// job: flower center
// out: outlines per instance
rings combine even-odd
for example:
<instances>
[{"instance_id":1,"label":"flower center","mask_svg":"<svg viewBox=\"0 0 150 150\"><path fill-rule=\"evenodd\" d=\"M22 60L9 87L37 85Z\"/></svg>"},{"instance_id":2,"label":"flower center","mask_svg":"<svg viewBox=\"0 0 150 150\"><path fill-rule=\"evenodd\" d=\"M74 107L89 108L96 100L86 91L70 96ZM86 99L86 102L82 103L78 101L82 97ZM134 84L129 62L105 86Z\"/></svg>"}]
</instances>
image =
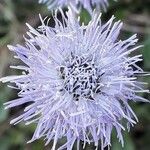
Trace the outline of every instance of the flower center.
<instances>
[{"instance_id":1,"label":"flower center","mask_svg":"<svg viewBox=\"0 0 150 150\"><path fill-rule=\"evenodd\" d=\"M94 94L99 93L101 92L100 85L100 79L101 75L99 75L99 71L97 67L95 66L93 61L89 58L79 57L81 56L76 56L72 55L70 61L66 62L68 63L68 65L64 67L65 66L60 67L60 73L61 77L64 81L64 89L68 91L69 93L73 95L73 98L77 101L78 101L80 97L85 98L92 100L94 100Z\"/></svg>"}]
</instances>

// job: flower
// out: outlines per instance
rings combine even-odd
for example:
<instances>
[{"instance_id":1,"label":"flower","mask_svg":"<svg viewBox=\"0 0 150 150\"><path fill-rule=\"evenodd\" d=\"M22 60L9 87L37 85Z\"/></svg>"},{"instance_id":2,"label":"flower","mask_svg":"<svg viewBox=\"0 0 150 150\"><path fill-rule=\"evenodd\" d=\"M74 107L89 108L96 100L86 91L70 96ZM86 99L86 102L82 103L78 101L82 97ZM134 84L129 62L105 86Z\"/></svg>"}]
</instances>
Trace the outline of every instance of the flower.
<instances>
[{"instance_id":1,"label":"flower","mask_svg":"<svg viewBox=\"0 0 150 150\"><path fill-rule=\"evenodd\" d=\"M47 4L47 5L50 10L55 8L68 6L69 5L75 12L79 12L80 8L82 7L87 10L91 15L92 13L92 7L96 7L97 10L101 10L102 9L106 11L106 9L108 5L108 0L39 0L39 3L43 3Z\"/></svg>"},{"instance_id":2,"label":"flower","mask_svg":"<svg viewBox=\"0 0 150 150\"><path fill-rule=\"evenodd\" d=\"M135 46L137 40L135 35L124 41L117 39L123 24L119 21L113 23L114 17L111 18L108 22L103 25L101 23L101 15L93 13L92 18L88 25L80 24L80 20L75 17L70 8L66 15L61 10L62 18L62 22L59 21L56 12L54 17L55 23L55 27L50 27L41 18L41 25L36 29L32 28L28 23L29 31L27 33L28 37L24 38L26 42L25 46L18 45L16 46L8 46L10 50L14 51L16 53L16 57L22 60L25 65L19 66L12 66L12 68L23 70L22 75L5 77L0 80L3 82L15 83L14 89L15 88L21 91L18 94L19 98L15 100L5 103L7 109L24 104L26 104L23 114L11 121L11 124L16 124L22 121L26 121L26 125L36 122L37 126L33 136L29 143L44 136L47 141L46 144L53 140L53 145L52 150L56 149L57 141L63 137L67 139L66 143L59 148L59 150L67 148L67 150L71 150L76 140L78 149L80 141L83 141L83 149L86 144L93 142L97 148L100 140L101 142L101 148L111 145L111 138L112 129L116 128L117 136L123 145L122 131L126 128L121 124L122 120L126 120L128 129L136 123L137 118L133 111L127 102L134 101L142 101L147 102L147 100L137 95L138 92L149 92L143 89L144 82L137 81L137 75L145 75L145 73L137 64L137 62L142 61L141 55L131 56L128 55L142 46Z\"/></svg>"}]
</instances>

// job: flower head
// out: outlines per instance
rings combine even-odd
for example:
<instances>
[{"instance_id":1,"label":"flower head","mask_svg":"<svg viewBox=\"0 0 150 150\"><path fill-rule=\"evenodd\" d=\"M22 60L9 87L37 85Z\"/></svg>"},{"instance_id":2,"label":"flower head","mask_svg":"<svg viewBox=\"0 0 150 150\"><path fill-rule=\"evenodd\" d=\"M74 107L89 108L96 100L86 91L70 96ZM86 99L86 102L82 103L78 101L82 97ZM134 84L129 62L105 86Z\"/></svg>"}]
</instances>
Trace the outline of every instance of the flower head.
<instances>
[{"instance_id":1,"label":"flower head","mask_svg":"<svg viewBox=\"0 0 150 150\"><path fill-rule=\"evenodd\" d=\"M26 124L37 123L37 127L30 142L43 137L47 140L46 145L52 140L54 140L52 149L54 150L59 139L66 136L67 142L58 149L62 149L67 148L67 150L71 150L76 140L79 148L79 142L83 141L83 147L88 143L94 142L94 143L97 148L100 140L102 149L106 146L111 146L111 140L110 140L112 129L115 128L119 139L123 146L122 130L126 129L120 124L123 119L127 121L127 127L136 123L137 118L128 103L130 101L147 101L147 100L137 95L138 92L148 92L142 88L144 83L136 80L136 76L144 74L143 70L137 66L137 62L142 61L141 55L129 56L130 53L138 49L141 46L135 46L137 40L135 35L124 41L117 39L122 25L120 21L113 23L114 17L111 18L108 22L103 25L101 24L100 15L93 14L92 19L88 25L80 24L80 20L75 18L71 10L69 10L66 17L61 10L63 20L61 23L57 18L57 13L54 17L55 23L55 27L53 28L49 26L41 19L42 24L37 30L28 25L29 29L27 33L29 37L25 39L26 43L25 46L18 45L16 46L8 46L10 50L14 51L19 59L20 59L26 64L23 66L16 66L12 68L24 70L22 75L18 76L13 76L2 78L1 81L15 83L15 87L21 91L18 94L19 98L15 100L6 103L6 109L27 103L28 105L25 109L22 115L12 120L11 123L16 124L22 121L26 121Z\"/></svg>"},{"instance_id":2,"label":"flower head","mask_svg":"<svg viewBox=\"0 0 150 150\"><path fill-rule=\"evenodd\" d=\"M92 13L92 7L96 7L97 10L101 10L102 9L106 11L106 9L108 5L108 0L39 0L39 3L43 3L47 4L47 5L50 10L55 8L68 6L69 5L75 12L79 12L80 8L82 7L87 10L91 15Z\"/></svg>"}]
</instances>

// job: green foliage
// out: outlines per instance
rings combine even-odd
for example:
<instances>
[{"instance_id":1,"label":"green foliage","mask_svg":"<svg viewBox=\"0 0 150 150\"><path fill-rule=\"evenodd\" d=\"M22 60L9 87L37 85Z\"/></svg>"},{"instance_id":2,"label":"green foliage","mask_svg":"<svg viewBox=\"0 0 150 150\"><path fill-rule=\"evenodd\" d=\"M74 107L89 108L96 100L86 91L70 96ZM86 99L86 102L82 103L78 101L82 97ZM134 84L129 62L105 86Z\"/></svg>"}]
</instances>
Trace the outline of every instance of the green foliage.
<instances>
[{"instance_id":1,"label":"green foliage","mask_svg":"<svg viewBox=\"0 0 150 150\"><path fill-rule=\"evenodd\" d=\"M117 139L115 134L114 133L112 137L113 141L112 146L113 144L112 150L135 150L134 144L132 139L127 131L125 132L124 133L124 140L125 138L124 142L124 146L122 147L121 143L118 142L118 139Z\"/></svg>"},{"instance_id":2,"label":"green foliage","mask_svg":"<svg viewBox=\"0 0 150 150\"><path fill-rule=\"evenodd\" d=\"M143 54L144 60L144 67L148 69L150 69L150 37L146 38L146 40L144 42Z\"/></svg>"}]
</instances>

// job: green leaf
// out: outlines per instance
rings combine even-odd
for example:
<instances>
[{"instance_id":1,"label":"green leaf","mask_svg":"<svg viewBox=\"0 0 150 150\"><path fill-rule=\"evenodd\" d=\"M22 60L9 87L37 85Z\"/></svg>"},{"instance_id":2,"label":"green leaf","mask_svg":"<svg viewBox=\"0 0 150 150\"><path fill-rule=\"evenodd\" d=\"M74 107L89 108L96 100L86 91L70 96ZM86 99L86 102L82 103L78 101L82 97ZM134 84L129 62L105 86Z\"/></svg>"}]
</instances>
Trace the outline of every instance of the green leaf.
<instances>
[{"instance_id":1,"label":"green leaf","mask_svg":"<svg viewBox=\"0 0 150 150\"><path fill-rule=\"evenodd\" d=\"M143 53L144 61L144 67L150 69L150 36L144 43Z\"/></svg>"},{"instance_id":2,"label":"green leaf","mask_svg":"<svg viewBox=\"0 0 150 150\"><path fill-rule=\"evenodd\" d=\"M15 129L11 129L9 133L10 133L9 137L11 138L10 141L13 145L15 145L20 144L25 142L23 132L19 132L21 131ZM15 137L15 138L14 139L14 137Z\"/></svg>"},{"instance_id":3,"label":"green leaf","mask_svg":"<svg viewBox=\"0 0 150 150\"><path fill-rule=\"evenodd\" d=\"M81 22L85 22L84 23L86 26L89 22L91 18L89 13L84 9L83 9L80 14Z\"/></svg>"},{"instance_id":4,"label":"green leaf","mask_svg":"<svg viewBox=\"0 0 150 150\"><path fill-rule=\"evenodd\" d=\"M0 139L0 150L8 150L10 145L9 144L9 137L4 137Z\"/></svg>"},{"instance_id":5,"label":"green leaf","mask_svg":"<svg viewBox=\"0 0 150 150\"><path fill-rule=\"evenodd\" d=\"M38 140L40 141L36 141L32 146L32 149L35 150L42 150L44 146L43 143L43 141L42 140Z\"/></svg>"},{"instance_id":6,"label":"green leaf","mask_svg":"<svg viewBox=\"0 0 150 150\"><path fill-rule=\"evenodd\" d=\"M8 110L5 110L2 102L0 100L0 122L3 122L8 116Z\"/></svg>"},{"instance_id":7,"label":"green leaf","mask_svg":"<svg viewBox=\"0 0 150 150\"><path fill-rule=\"evenodd\" d=\"M114 133L113 135L112 141L113 140L112 146L112 150L135 150L135 148L132 140L128 132L126 131L123 132L124 142L124 147L122 147L118 140L116 135Z\"/></svg>"}]
</instances>

